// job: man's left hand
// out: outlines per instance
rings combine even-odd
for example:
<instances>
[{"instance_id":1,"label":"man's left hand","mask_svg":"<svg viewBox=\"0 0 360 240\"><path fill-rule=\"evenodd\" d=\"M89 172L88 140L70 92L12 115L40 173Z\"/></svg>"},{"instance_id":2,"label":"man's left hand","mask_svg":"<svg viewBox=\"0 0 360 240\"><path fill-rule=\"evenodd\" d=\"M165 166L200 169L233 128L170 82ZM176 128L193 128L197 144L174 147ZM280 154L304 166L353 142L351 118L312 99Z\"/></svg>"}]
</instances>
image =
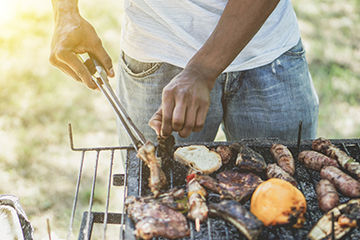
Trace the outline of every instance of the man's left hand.
<instances>
[{"instance_id":1,"label":"man's left hand","mask_svg":"<svg viewBox=\"0 0 360 240\"><path fill-rule=\"evenodd\" d=\"M169 84L163 89L162 96L162 103L159 109L152 117L149 122L149 125L155 130L158 135L165 136L169 136L174 131L178 132L181 137L188 137L193 131L197 132L203 128L210 103L210 93L213 85L208 82L214 82L213 79L209 80L207 76L199 71L185 68L183 71L173 78Z\"/></svg>"}]
</instances>

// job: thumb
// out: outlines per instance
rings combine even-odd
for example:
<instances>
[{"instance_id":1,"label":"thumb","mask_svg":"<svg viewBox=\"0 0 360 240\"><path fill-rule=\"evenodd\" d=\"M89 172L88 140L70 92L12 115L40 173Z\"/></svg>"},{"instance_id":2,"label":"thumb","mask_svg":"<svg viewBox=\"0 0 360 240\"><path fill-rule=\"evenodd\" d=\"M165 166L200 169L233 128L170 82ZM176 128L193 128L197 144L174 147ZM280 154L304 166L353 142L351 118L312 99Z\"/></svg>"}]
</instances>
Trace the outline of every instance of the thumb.
<instances>
[{"instance_id":1,"label":"thumb","mask_svg":"<svg viewBox=\"0 0 360 240\"><path fill-rule=\"evenodd\" d=\"M154 114L149 121L149 125L156 133L159 136L161 132L162 118L162 108L160 107Z\"/></svg>"},{"instance_id":2,"label":"thumb","mask_svg":"<svg viewBox=\"0 0 360 240\"><path fill-rule=\"evenodd\" d=\"M93 55L98 62L103 66L106 72L109 77L113 77L115 76L113 68L112 61L110 57L102 45L101 43L101 45L96 47L94 53L93 51Z\"/></svg>"}]
</instances>

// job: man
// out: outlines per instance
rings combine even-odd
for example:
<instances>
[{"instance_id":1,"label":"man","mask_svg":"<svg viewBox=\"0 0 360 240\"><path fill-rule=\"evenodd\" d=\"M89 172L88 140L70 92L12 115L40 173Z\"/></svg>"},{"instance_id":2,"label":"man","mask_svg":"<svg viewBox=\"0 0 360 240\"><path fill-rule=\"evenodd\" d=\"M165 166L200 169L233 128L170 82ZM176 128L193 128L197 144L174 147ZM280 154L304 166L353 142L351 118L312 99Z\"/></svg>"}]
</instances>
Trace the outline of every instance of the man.
<instances>
[{"instance_id":1,"label":"man","mask_svg":"<svg viewBox=\"0 0 360 240\"><path fill-rule=\"evenodd\" d=\"M178 141L186 142L199 141L214 141L219 125L223 123L227 140L255 137L277 137L284 140L294 140L297 133L298 121L303 120L303 138L315 138L318 110L318 101L308 69L294 11L289 0L170 0L166 1L154 0L125 0L125 11L122 30L121 45L122 51L119 76L119 96L130 116L148 139L154 140L157 134L166 136L174 132ZM87 52L101 63L110 77L114 76L111 60L92 26L80 16L77 6L77 0L52 0L55 14L55 30L52 44L51 63L92 89L96 88L87 69L77 58L75 54ZM123 132L120 138L121 144L128 144L128 140ZM147 125L150 118L149 124L155 132Z\"/></svg>"}]
</instances>

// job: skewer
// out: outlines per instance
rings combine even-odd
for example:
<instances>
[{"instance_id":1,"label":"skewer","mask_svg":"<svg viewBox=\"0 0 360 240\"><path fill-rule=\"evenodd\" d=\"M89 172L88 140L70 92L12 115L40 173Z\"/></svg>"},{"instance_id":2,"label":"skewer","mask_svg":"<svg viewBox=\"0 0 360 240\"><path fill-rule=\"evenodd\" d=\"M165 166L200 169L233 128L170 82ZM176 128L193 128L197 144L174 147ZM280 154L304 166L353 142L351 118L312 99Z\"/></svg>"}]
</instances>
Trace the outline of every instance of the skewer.
<instances>
[{"instance_id":1,"label":"skewer","mask_svg":"<svg viewBox=\"0 0 360 240\"><path fill-rule=\"evenodd\" d=\"M335 231L334 226L335 228L334 223L334 212L332 212L331 215L331 240L335 240Z\"/></svg>"},{"instance_id":2,"label":"skewer","mask_svg":"<svg viewBox=\"0 0 360 240\"><path fill-rule=\"evenodd\" d=\"M197 218L195 220L195 228L198 233L200 230L200 220L201 219Z\"/></svg>"},{"instance_id":3,"label":"skewer","mask_svg":"<svg viewBox=\"0 0 360 240\"><path fill-rule=\"evenodd\" d=\"M47 229L49 240L51 240L51 233L50 222L49 218L46 219L47 225Z\"/></svg>"},{"instance_id":4,"label":"skewer","mask_svg":"<svg viewBox=\"0 0 360 240\"><path fill-rule=\"evenodd\" d=\"M301 141L302 135L302 120L300 120L299 123L298 132L298 136L297 147L298 153L300 150Z\"/></svg>"}]
</instances>

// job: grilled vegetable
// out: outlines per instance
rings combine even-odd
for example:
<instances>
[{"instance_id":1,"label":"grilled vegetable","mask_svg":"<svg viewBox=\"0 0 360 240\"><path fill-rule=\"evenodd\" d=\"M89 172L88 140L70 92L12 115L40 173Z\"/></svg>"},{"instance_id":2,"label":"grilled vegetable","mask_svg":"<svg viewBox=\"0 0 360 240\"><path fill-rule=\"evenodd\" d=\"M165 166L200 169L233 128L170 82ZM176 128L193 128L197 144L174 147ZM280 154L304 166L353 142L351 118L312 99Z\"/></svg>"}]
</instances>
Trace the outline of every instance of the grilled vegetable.
<instances>
[{"instance_id":1,"label":"grilled vegetable","mask_svg":"<svg viewBox=\"0 0 360 240\"><path fill-rule=\"evenodd\" d=\"M319 138L315 140L314 140L312 144L312 148L317 151L319 151L334 159L336 159L341 166L343 168L359 180L360 180L360 163L358 162L353 158L347 155L346 153L335 146L328 140L323 138Z\"/></svg>"},{"instance_id":2,"label":"grilled vegetable","mask_svg":"<svg viewBox=\"0 0 360 240\"><path fill-rule=\"evenodd\" d=\"M334 185L329 181L327 179L323 179L321 180L320 180L316 187L316 189L317 197L320 209L326 212L335 207L339 204L339 197Z\"/></svg>"},{"instance_id":3,"label":"grilled vegetable","mask_svg":"<svg viewBox=\"0 0 360 240\"><path fill-rule=\"evenodd\" d=\"M288 182L277 178L272 178L260 184L255 191L251 199L251 207L250 209L253 214L267 226L281 224L289 224L297 228L302 227L304 222L305 222L306 202L304 195L295 187Z\"/></svg>"},{"instance_id":4,"label":"grilled vegetable","mask_svg":"<svg viewBox=\"0 0 360 240\"><path fill-rule=\"evenodd\" d=\"M127 213L130 217L135 223L136 230L135 231L136 237L146 239L150 239L153 237L163 237L173 239L185 237L189 235L190 231L188 227L186 219L184 215L162 204L157 201L148 201L141 198L137 198L133 196L129 196L125 202Z\"/></svg>"},{"instance_id":5,"label":"grilled vegetable","mask_svg":"<svg viewBox=\"0 0 360 240\"><path fill-rule=\"evenodd\" d=\"M234 225L247 239L252 240L257 239L259 235L263 229L263 223L257 219L252 213L245 209L242 205L235 201L231 200L225 200L219 203L209 203L209 209L211 214L222 218L228 221Z\"/></svg>"},{"instance_id":6,"label":"grilled vegetable","mask_svg":"<svg viewBox=\"0 0 360 240\"><path fill-rule=\"evenodd\" d=\"M303 163L306 167L315 170L320 171L322 167L327 166L332 166L339 167L339 165L336 160L328 157L327 156L317 152L313 151L302 151L298 156L299 161Z\"/></svg>"},{"instance_id":7,"label":"grilled vegetable","mask_svg":"<svg viewBox=\"0 0 360 240\"><path fill-rule=\"evenodd\" d=\"M200 222L202 222L207 219L208 213L208 208L206 204L206 198L205 198L207 194L204 188L200 185L196 179L196 175L194 174L190 174L187 178L188 199L189 207L189 211L187 217L195 221L196 230L200 232Z\"/></svg>"},{"instance_id":8,"label":"grilled vegetable","mask_svg":"<svg viewBox=\"0 0 360 240\"><path fill-rule=\"evenodd\" d=\"M281 168L276 164L275 163L273 164L268 164L266 171L266 174L269 179L272 178L278 178L289 182L296 187L297 185L297 184L296 180Z\"/></svg>"},{"instance_id":9,"label":"grilled vegetable","mask_svg":"<svg viewBox=\"0 0 360 240\"><path fill-rule=\"evenodd\" d=\"M241 144L235 143L230 146L230 148L231 148L238 152L236 161L236 165L241 169L253 171L261 173L262 172L266 169L266 163L262 155L256 152L250 148L246 146Z\"/></svg>"},{"instance_id":10,"label":"grilled vegetable","mask_svg":"<svg viewBox=\"0 0 360 240\"><path fill-rule=\"evenodd\" d=\"M320 173L321 177L321 178L326 179L333 183L338 190L346 196L353 197L360 197L360 182L357 181L337 168L332 166L327 166L322 169Z\"/></svg>"},{"instance_id":11,"label":"grilled vegetable","mask_svg":"<svg viewBox=\"0 0 360 240\"><path fill-rule=\"evenodd\" d=\"M148 167L150 171L149 183L149 187L156 198L159 194L161 189L167 184L166 177L164 173L161 168L161 159L155 156L155 146L149 141L139 149L137 155Z\"/></svg>"},{"instance_id":12,"label":"grilled vegetable","mask_svg":"<svg viewBox=\"0 0 360 240\"><path fill-rule=\"evenodd\" d=\"M343 237L347 233L350 231L352 226L354 226L354 220L360 221L360 199L353 199L344 204L339 205L339 206L334 208L326 213L316 224L312 229L308 235L311 240L316 240L331 239L332 225L332 214L334 214L334 233L335 239L339 239ZM349 221L349 223L344 223L344 221Z\"/></svg>"},{"instance_id":13,"label":"grilled vegetable","mask_svg":"<svg viewBox=\"0 0 360 240\"><path fill-rule=\"evenodd\" d=\"M295 166L294 159L289 149L285 146L281 144L273 144L270 150L274 158L277 162L280 167L286 172L292 176L295 172Z\"/></svg>"}]
</instances>

